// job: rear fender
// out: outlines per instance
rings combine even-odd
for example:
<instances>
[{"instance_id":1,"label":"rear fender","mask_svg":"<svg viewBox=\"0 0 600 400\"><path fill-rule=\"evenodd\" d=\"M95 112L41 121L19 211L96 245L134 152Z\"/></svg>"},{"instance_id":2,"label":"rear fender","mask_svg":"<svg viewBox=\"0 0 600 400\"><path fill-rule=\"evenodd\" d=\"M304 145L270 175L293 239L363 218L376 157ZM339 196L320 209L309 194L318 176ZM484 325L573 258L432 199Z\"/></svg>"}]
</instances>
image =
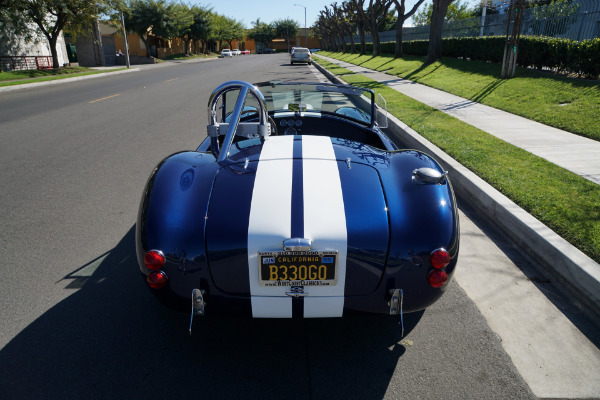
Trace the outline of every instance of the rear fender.
<instances>
[{"instance_id":1,"label":"rear fender","mask_svg":"<svg viewBox=\"0 0 600 400\"><path fill-rule=\"evenodd\" d=\"M144 256L147 251L153 249L161 250L167 259L164 269L169 279L168 284L171 290L182 296L188 296L201 279L207 277L205 241L205 218L215 174L219 166L211 153L189 152L176 153L164 159L152 173L145 187L139 210L136 227L136 252L141 271L145 274L149 272L144 263ZM196 275L198 279L194 279L188 275Z\"/></svg>"},{"instance_id":2,"label":"rear fender","mask_svg":"<svg viewBox=\"0 0 600 400\"><path fill-rule=\"evenodd\" d=\"M393 286L404 290L406 311L414 311L424 308L436 301L442 294L448 284L438 288L431 287L427 281L427 274L432 269L429 259L431 252L439 248L445 248L451 256L451 262L445 269L449 277L449 282L453 274L458 255L459 245L459 229L458 212L452 187L449 179L443 179L441 184L418 184L413 178L413 171L421 167L431 168L443 173L441 166L427 154L412 150L395 152L390 158L390 173L382 177L388 203L391 232L389 256L386 271L386 282L394 281Z\"/></svg>"}]
</instances>

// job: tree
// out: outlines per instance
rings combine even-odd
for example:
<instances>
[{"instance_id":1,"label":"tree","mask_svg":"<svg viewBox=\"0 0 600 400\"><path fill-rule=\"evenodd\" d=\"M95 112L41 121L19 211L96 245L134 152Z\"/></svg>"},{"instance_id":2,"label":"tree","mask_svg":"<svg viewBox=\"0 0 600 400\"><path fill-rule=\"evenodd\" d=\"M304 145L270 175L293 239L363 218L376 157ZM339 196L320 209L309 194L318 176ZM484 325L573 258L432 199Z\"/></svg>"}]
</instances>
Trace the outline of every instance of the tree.
<instances>
[{"instance_id":1,"label":"tree","mask_svg":"<svg viewBox=\"0 0 600 400\"><path fill-rule=\"evenodd\" d=\"M64 28L68 26L70 32L77 34L88 31L93 22L97 20L97 16L107 10L107 1L101 0L97 2L86 0L0 0L0 15L1 25L5 25L8 20L15 29L20 30L26 38L31 36L28 23L33 23L45 37L48 41L53 60L53 68L60 68L58 59L57 42Z\"/></svg>"},{"instance_id":2,"label":"tree","mask_svg":"<svg viewBox=\"0 0 600 400\"><path fill-rule=\"evenodd\" d=\"M222 43L224 39L227 21L226 22L226 17L217 13L211 14L211 27L212 27L211 31L210 40L214 41L219 43L219 49L223 49Z\"/></svg>"},{"instance_id":3,"label":"tree","mask_svg":"<svg viewBox=\"0 0 600 400\"><path fill-rule=\"evenodd\" d=\"M326 5L324 11L321 11L322 21L328 37L331 43L330 45L338 52L345 51L345 43L344 34L340 27L342 24L337 14L338 9L337 7L337 3L333 3L330 10Z\"/></svg>"},{"instance_id":4,"label":"tree","mask_svg":"<svg viewBox=\"0 0 600 400\"><path fill-rule=\"evenodd\" d=\"M33 31L27 24L28 21L22 16L25 11L24 4L21 0L0 0L0 40L7 40L7 37L3 37L3 33L6 32L21 38L28 42L33 38Z\"/></svg>"},{"instance_id":5,"label":"tree","mask_svg":"<svg viewBox=\"0 0 600 400\"><path fill-rule=\"evenodd\" d=\"M366 55L366 30L369 25L368 20L364 17L364 13L360 11L364 9L364 0L352 0L355 4L355 8L357 15L356 21L359 34L360 42L360 55Z\"/></svg>"},{"instance_id":6,"label":"tree","mask_svg":"<svg viewBox=\"0 0 600 400\"><path fill-rule=\"evenodd\" d=\"M234 19L226 18L227 22L227 28L225 32L223 39L229 43L230 49L234 45L232 44L234 40L241 41L245 36L245 29L243 23Z\"/></svg>"},{"instance_id":7,"label":"tree","mask_svg":"<svg viewBox=\"0 0 600 400\"><path fill-rule=\"evenodd\" d=\"M351 52L355 53L356 50L355 45L354 34L356 30L357 26L357 21L358 17L356 7L356 3L352 1L346 1L342 3L340 16L341 20L342 27L345 28L345 34L350 38L351 46Z\"/></svg>"},{"instance_id":8,"label":"tree","mask_svg":"<svg viewBox=\"0 0 600 400\"><path fill-rule=\"evenodd\" d=\"M260 18L253 22L252 23L254 26L253 30L248 34L248 37L258 43L262 43L267 48L269 44L275 37L275 32L272 26L268 24L261 22Z\"/></svg>"},{"instance_id":9,"label":"tree","mask_svg":"<svg viewBox=\"0 0 600 400\"><path fill-rule=\"evenodd\" d=\"M182 3L177 4L171 4L167 7L168 17L168 22L170 34L169 37L179 37L184 43L184 49L185 55L189 55L189 44L192 39L192 33L191 29L194 22L194 15L189 6Z\"/></svg>"},{"instance_id":10,"label":"tree","mask_svg":"<svg viewBox=\"0 0 600 400\"><path fill-rule=\"evenodd\" d=\"M277 37L286 39L286 43L289 49L289 38L296 36L299 30L299 25L295 20L289 19L283 19L277 20L273 22L273 26L275 33Z\"/></svg>"},{"instance_id":11,"label":"tree","mask_svg":"<svg viewBox=\"0 0 600 400\"><path fill-rule=\"evenodd\" d=\"M481 6L476 6L470 9L467 3L462 3L461 0L457 0L449 5L443 22L453 21L471 18L478 16L481 16ZM413 22L415 26L420 26L431 25L433 10L433 3L426 6L413 16ZM479 9L479 15L476 14Z\"/></svg>"},{"instance_id":12,"label":"tree","mask_svg":"<svg viewBox=\"0 0 600 400\"><path fill-rule=\"evenodd\" d=\"M245 35L245 30L242 23L235 20L219 14L213 14L212 21L211 38L219 43L219 48L223 48L222 43L224 41L228 42L231 49L233 40L241 40Z\"/></svg>"},{"instance_id":13,"label":"tree","mask_svg":"<svg viewBox=\"0 0 600 400\"><path fill-rule=\"evenodd\" d=\"M167 11L167 7L164 0L131 0L124 13L125 25L128 31L138 34L145 46L147 56L150 57L151 53L149 43L149 35L151 31L154 36L169 37Z\"/></svg>"},{"instance_id":14,"label":"tree","mask_svg":"<svg viewBox=\"0 0 600 400\"><path fill-rule=\"evenodd\" d=\"M380 48L379 29L383 21L385 20L393 0L369 0L369 5L366 11L359 6L358 10L364 20L368 22L372 39L373 50L372 55L375 57L380 55Z\"/></svg>"},{"instance_id":15,"label":"tree","mask_svg":"<svg viewBox=\"0 0 600 400\"><path fill-rule=\"evenodd\" d=\"M395 26L396 33L395 54L395 58L400 58L403 54L403 26L404 22L414 14L418 8L425 0L418 0L414 5L412 9L407 13L405 5L405 0L393 0L396 7L397 16L396 27Z\"/></svg>"},{"instance_id":16,"label":"tree","mask_svg":"<svg viewBox=\"0 0 600 400\"><path fill-rule=\"evenodd\" d=\"M320 46L330 50L337 50L337 42L335 39L333 32L331 19L326 14L322 9L318 19L315 24L314 28L322 39L326 44L325 46Z\"/></svg>"},{"instance_id":17,"label":"tree","mask_svg":"<svg viewBox=\"0 0 600 400\"><path fill-rule=\"evenodd\" d=\"M322 14L323 11L320 11L321 14L316 21L313 26L313 31L315 35L319 38L321 45L319 46L323 49L330 50L331 48L329 30Z\"/></svg>"},{"instance_id":18,"label":"tree","mask_svg":"<svg viewBox=\"0 0 600 400\"><path fill-rule=\"evenodd\" d=\"M199 6L192 6L190 10L193 16L193 23L189 29L189 35L191 39L200 41L203 45L203 52L206 52L207 42L211 34L211 17L212 11L211 9Z\"/></svg>"},{"instance_id":19,"label":"tree","mask_svg":"<svg viewBox=\"0 0 600 400\"><path fill-rule=\"evenodd\" d=\"M350 38L351 52L355 52L355 46L354 37L355 25L353 15L355 5L350 2L343 2L339 7L336 2L331 4L332 9L331 13L333 29L339 40L339 43L343 52L347 52L346 37Z\"/></svg>"},{"instance_id":20,"label":"tree","mask_svg":"<svg viewBox=\"0 0 600 400\"><path fill-rule=\"evenodd\" d=\"M442 51L441 47L442 43L442 30L448 7L454 0L433 0L433 8L431 20L428 55L424 65L428 65L441 58Z\"/></svg>"}]
</instances>

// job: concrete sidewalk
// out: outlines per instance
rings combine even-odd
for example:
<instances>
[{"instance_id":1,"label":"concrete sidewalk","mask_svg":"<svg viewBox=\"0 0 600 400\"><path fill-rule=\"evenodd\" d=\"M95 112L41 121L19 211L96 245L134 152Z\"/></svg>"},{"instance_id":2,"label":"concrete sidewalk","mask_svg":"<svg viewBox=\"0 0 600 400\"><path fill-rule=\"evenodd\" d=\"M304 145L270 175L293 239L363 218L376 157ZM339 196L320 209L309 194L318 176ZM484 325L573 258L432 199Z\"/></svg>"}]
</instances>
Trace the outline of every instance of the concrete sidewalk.
<instances>
[{"instance_id":1,"label":"concrete sidewalk","mask_svg":"<svg viewBox=\"0 0 600 400\"><path fill-rule=\"evenodd\" d=\"M600 142L589 139L564 131L503 111L462 98L443 91L380 72L324 56L317 55L325 60L382 83L414 99L444 112L473 126L564 168L593 182L600 184Z\"/></svg>"}]
</instances>

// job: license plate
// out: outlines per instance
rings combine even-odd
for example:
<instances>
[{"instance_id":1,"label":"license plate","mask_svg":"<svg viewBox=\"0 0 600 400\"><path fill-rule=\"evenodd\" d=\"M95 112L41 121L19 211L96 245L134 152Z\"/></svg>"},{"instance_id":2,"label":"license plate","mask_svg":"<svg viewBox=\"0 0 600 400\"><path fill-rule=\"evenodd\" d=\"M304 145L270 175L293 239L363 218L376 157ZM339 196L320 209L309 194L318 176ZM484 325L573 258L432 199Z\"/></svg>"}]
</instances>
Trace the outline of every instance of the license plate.
<instances>
[{"instance_id":1,"label":"license plate","mask_svg":"<svg viewBox=\"0 0 600 400\"><path fill-rule=\"evenodd\" d=\"M258 263L259 261L259 286L335 286L337 283L337 266L338 252L326 251L288 251L286 252L259 252Z\"/></svg>"}]
</instances>

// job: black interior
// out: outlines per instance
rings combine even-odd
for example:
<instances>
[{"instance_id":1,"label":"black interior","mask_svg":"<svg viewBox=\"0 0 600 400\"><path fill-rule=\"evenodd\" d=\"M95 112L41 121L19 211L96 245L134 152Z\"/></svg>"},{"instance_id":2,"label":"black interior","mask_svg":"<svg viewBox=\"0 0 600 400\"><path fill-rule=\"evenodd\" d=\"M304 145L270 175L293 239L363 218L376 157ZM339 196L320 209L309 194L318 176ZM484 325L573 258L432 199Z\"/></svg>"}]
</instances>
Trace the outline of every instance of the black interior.
<instances>
[{"instance_id":1,"label":"black interior","mask_svg":"<svg viewBox=\"0 0 600 400\"><path fill-rule=\"evenodd\" d=\"M307 135L326 136L350 140L373 146L379 148L385 148L379 136L368 127L353 123L341 118L331 115L321 114L321 117L303 116L296 115L292 117L288 116L284 117L277 117L273 118L277 126L277 134L282 135L286 134ZM289 121L294 121L293 127L288 126ZM286 126L282 126L281 121L286 121Z\"/></svg>"}]
</instances>

